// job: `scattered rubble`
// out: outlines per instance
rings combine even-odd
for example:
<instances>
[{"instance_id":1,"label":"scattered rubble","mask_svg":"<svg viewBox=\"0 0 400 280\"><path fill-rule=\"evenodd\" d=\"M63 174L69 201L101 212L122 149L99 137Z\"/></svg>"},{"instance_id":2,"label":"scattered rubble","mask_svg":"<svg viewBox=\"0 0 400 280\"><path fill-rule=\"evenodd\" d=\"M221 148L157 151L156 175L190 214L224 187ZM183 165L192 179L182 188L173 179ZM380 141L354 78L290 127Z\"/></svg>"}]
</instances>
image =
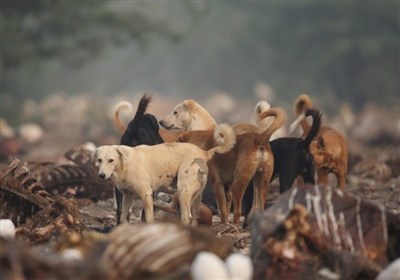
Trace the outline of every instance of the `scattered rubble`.
<instances>
[{"instance_id":1,"label":"scattered rubble","mask_svg":"<svg viewBox=\"0 0 400 280\"><path fill-rule=\"evenodd\" d=\"M251 254L255 268L256 279L374 279L381 269L400 256L400 217L386 210L383 205L373 203L333 188L305 185L292 189L281 196L276 200L275 204L262 213L254 216L251 228L252 241ZM329 273L334 278L324 277L320 274Z\"/></svg>"},{"instance_id":2,"label":"scattered rubble","mask_svg":"<svg viewBox=\"0 0 400 280\"><path fill-rule=\"evenodd\" d=\"M356 254L343 250L339 250L326 241L324 234L320 231L316 231L317 225L316 220L310 219L304 206L296 204L287 215L282 217L282 213L275 216L269 211L255 217L252 226L252 250L251 255L255 271L255 279L359 279L374 279L381 269L378 265L360 254Z\"/></svg>"},{"instance_id":3,"label":"scattered rubble","mask_svg":"<svg viewBox=\"0 0 400 280\"><path fill-rule=\"evenodd\" d=\"M48 192L54 195L62 194L68 189L73 189L76 193L76 198L87 198L94 201L103 200L113 197L114 184L109 180L103 180L98 177L98 171L92 162L91 155L92 151L82 146L78 146L67 151L64 156L64 160L60 163L30 163L29 167Z\"/></svg>"},{"instance_id":4,"label":"scattered rubble","mask_svg":"<svg viewBox=\"0 0 400 280\"><path fill-rule=\"evenodd\" d=\"M166 277L184 279L190 279L189 271L192 261L198 252L207 251L215 253L223 259L230 253L240 253L252 256L256 279L375 279L379 272L400 256L400 151L398 144L398 118L393 122L384 114L370 113L367 109L360 116L356 116L348 132L350 148L350 161L345 194L331 187L299 186L280 196L275 181L271 186L267 204L268 209L254 216L251 231L237 225L221 224L215 214L211 228L187 228L174 221L145 224L141 222L141 201L135 199L129 225L122 225L115 228L115 214L112 182L98 179L97 171L91 161L91 150L81 147L65 148L72 140L74 144L84 139L97 139L105 144L115 143L118 138L102 130L104 123L110 123L109 130L113 129L110 121L101 114L96 115L96 124L81 119L88 108L82 102L81 113L76 113L70 121L65 114L56 113L64 119L61 126L54 113L45 118L43 124L45 131L42 141L28 146L17 133L10 134L0 124L1 131L9 134L0 136L0 219L11 219L16 228L15 240L0 238L0 270L4 279L100 279L160 279ZM155 216L162 222L168 215ZM68 108L61 99L58 106ZM48 111L57 112L49 107ZM53 142L58 145L48 145Z\"/></svg>"}]
</instances>

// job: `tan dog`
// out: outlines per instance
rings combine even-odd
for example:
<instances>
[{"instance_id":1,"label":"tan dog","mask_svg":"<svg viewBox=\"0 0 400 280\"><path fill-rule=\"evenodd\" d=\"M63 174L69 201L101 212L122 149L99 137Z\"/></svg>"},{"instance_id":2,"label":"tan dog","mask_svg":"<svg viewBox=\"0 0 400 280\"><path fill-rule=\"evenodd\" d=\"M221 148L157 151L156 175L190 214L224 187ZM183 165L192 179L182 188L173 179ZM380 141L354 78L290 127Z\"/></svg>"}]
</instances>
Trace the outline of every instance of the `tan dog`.
<instances>
[{"instance_id":1,"label":"tan dog","mask_svg":"<svg viewBox=\"0 0 400 280\"><path fill-rule=\"evenodd\" d=\"M216 121L206 109L192 99L188 99L177 105L175 107L171 113L159 122L161 126L169 130L176 129L185 131L204 130L212 130L216 125ZM262 114L270 109L270 104L265 101L259 101L255 107L254 112L256 124L244 123L245 122L232 125L235 135L251 132L256 132L261 133L272 124L270 121L266 121L267 117L262 117Z\"/></svg>"},{"instance_id":2,"label":"tan dog","mask_svg":"<svg viewBox=\"0 0 400 280\"><path fill-rule=\"evenodd\" d=\"M115 105L114 112L114 117L113 119L115 127L122 133L126 132L126 128L122 123L120 119L120 112L124 110L128 112L132 115L133 115L133 108L131 103L127 101L121 101ZM178 138L180 132L169 131L164 129L159 129L159 133L162 138L164 142L175 142Z\"/></svg>"},{"instance_id":3,"label":"tan dog","mask_svg":"<svg viewBox=\"0 0 400 280\"><path fill-rule=\"evenodd\" d=\"M123 193L121 221L126 223L128 214L133 198L133 192L137 193L143 201L147 221L154 221L152 193L162 186L167 187L176 184L181 212L181 219L184 224L195 224L199 209L203 190L207 181L208 172L207 163L215 154L224 153L230 150L235 145L235 137L231 127L227 125L219 125L214 132L213 136L217 146L205 151L192 144L184 143L166 143L153 146L141 145L133 147L118 145L102 146L97 148L94 153L93 158L99 167L98 177L105 179L111 178L119 190Z\"/></svg>"},{"instance_id":4,"label":"tan dog","mask_svg":"<svg viewBox=\"0 0 400 280\"><path fill-rule=\"evenodd\" d=\"M245 190L252 178L254 185L254 196L252 210L257 208L263 209L268 193L270 180L273 172L274 164L273 156L270 148L269 141L270 136L282 125L285 119L285 114L283 110L279 108L274 108L263 113L263 117L274 116L275 119L272 125L261 134L255 133L246 133L236 136L236 143L232 150L226 153L217 155L208 162L209 172L209 176L216 198L222 222L228 221L228 215L232 199L234 206L234 223L238 223L241 215L242 205L242 200ZM216 143L212 135L212 130L205 130L201 131L188 131L181 134L179 138L179 142L186 142L194 144L205 150L215 147ZM224 185L227 189L225 194Z\"/></svg>"},{"instance_id":5,"label":"tan dog","mask_svg":"<svg viewBox=\"0 0 400 280\"><path fill-rule=\"evenodd\" d=\"M310 145L310 151L314 158L318 179L317 183L324 185L328 184L328 173L333 173L337 176L338 187L343 191L345 187L345 178L348 167L348 147L345 138L338 131L331 127L327 126L321 126L319 132ZM295 110L299 120L295 121L300 123L303 130L303 135L307 135L310 129L310 126L302 116L302 113L313 106L312 102L308 95L300 95L295 102Z\"/></svg>"},{"instance_id":6,"label":"tan dog","mask_svg":"<svg viewBox=\"0 0 400 280\"><path fill-rule=\"evenodd\" d=\"M175 107L172 112L163 119L159 121L160 125L165 128L169 130L173 130L174 129L186 131L201 130L213 130L216 126L216 122L212 116L199 104L192 99L188 99L177 105Z\"/></svg>"},{"instance_id":7,"label":"tan dog","mask_svg":"<svg viewBox=\"0 0 400 280\"><path fill-rule=\"evenodd\" d=\"M271 108L270 104L266 101L261 101L256 104L254 111L254 117L256 121L256 125L248 123L242 122L244 123L238 123L233 125L234 133L237 135L245 133L253 132L262 133L265 129L271 125L271 122L266 122L266 117L262 118L261 115L262 113L267 111Z\"/></svg>"}]
</instances>

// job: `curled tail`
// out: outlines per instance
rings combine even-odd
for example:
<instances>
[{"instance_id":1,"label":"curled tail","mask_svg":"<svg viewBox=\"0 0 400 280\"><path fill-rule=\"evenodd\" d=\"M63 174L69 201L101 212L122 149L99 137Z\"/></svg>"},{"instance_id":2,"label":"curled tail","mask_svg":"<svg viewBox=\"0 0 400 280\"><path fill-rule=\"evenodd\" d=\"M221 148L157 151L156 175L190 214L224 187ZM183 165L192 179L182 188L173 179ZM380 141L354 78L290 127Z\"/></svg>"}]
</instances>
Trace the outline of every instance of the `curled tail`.
<instances>
[{"instance_id":1,"label":"curled tail","mask_svg":"<svg viewBox=\"0 0 400 280\"><path fill-rule=\"evenodd\" d=\"M261 117L262 114L267 111L271 108L270 104L266 101L259 101L256 105L254 109L254 114L257 125L259 126L261 125L261 121L266 117Z\"/></svg>"},{"instance_id":2,"label":"curled tail","mask_svg":"<svg viewBox=\"0 0 400 280\"><path fill-rule=\"evenodd\" d=\"M276 108L272 108L260 114L260 118L263 119L273 116L275 118L271 125L261 134L262 143L269 141L270 138L273 133L281 127L286 120L286 114L284 110L284 109L277 107Z\"/></svg>"},{"instance_id":3,"label":"curled tail","mask_svg":"<svg viewBox=\"0 0 400 280\"><path fill-rule=\"evenodd\" d=\"M121 132L119 133L125 133L123 132L127 129L126 128L122 123L119 117L120 111L123 110L128 110L133 113L133 111L132 104L127 101L122 101L118 103L117 103L114 109L114 124L116 128Z\"/></svg>"},{"instance_id":4,"label":"curled tail","mask_svg":"<svg viewBox=\"0 0 400 280\"><path fill-rule=\"evenodd\" d=\"M296 99L294 106L295 104L295 110L296 116L299 116L300 114L313 107L313 104L309 96L305 94L301 95Z\"/></svg>"},{"instance_id":5,"label":"curled tail","mask_svg":"<svg viewBox=\"0 0 400 280\"><path fill-rule=\"evenodd\" d=\"M322 120L321 119L322 116L319 110L315 109L311 108L313 109L308 109L304 114L305 117L310 116L312 116L313 121L312 122L311 128L306 136L303 141L303 145L308 148L311 142L315 137L318 133L321 125Z\"/></svg>"},{"instance_id":6,"label":"curled tail","mask_svg":"<svg viewBox=\"0 0 400 280\"><path fill-rule=\"evenodd\" d=\"M305 94L303 94L298 97L295 102L295 110L296 116L300 116L302 114L308 109L312 108L313 104L309 96ZM308 133L310 129L310 125L308 123L304 118L303 120L299 121L303 130L303 135L307 134Z\"/></svg>"},{"instance_id":7,"label":"curled tail","mask_svg":"<svg viewBox=\"0 0 400 280\"><path fill-rule=\"evenodd\" d=\"M217 144L217 146L207 150L207 155L208 159L206 160L210 160L216 153L223 153L227 152L233 148L236 142L236 137L234 133L233 129L230 125L224 124L219 124L214 130L213 136Z\"/></svg>"},{"instance_id":8,"label":"curled tail","mask_svg":"<svg viewBox=\"0 0 400 280\"><path fill-rule=\"evenodd\" d=\"M145 113L147 109L148 105L151 101L152 97L151 97L150 93L144 93L144 94L140 100L139 103L136 113L133 120L128 124L130 125L132 124L137 126L137 125L141 123L143 116ZM121 121L120 122L119 114L122 109L133 111L132 106L132 104L127 101L121 101L115 106L114 119L114 124L122 134L123 133L125 132L127 128L123 125Z\"/></svg>"}]
</instances>

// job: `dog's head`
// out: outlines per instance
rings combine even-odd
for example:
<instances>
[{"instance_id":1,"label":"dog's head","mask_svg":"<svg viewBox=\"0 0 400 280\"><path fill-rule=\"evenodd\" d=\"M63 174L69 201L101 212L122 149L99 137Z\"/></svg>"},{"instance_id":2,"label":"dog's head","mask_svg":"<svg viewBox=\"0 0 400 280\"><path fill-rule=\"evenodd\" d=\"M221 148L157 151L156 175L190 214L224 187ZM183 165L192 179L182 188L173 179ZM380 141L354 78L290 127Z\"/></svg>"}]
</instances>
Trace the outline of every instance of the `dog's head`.
<instances>
[{"instance_id":1,"label":"dog's head","mask_svg":"<svg viewBox=\"0 0 400 280\"><path fill-rule=\"evenodd\" d=\"M169 130L175 129L182 130L187 130L192 120L192 117L191 112L194 110L195 106L195 101L190 99L184 101L176 106L175 107L172 112L163 119L159 121L160 125Z\"/></svg>"},{"instance_id":2,"label":"dog's head","mask_svg":"<svg viewBox=\"0 0 400 280\"><path fill-rule=\"evenodd\" d=\"M98 147L92 154L92 159L95 163L95 165L99 167L98 176L103 179L107 179L111 177L120 169L121 169L126 158L126 151L124 151L124 146L113 145L109 146L106 145Z\"/></svg>"}]
</instances>

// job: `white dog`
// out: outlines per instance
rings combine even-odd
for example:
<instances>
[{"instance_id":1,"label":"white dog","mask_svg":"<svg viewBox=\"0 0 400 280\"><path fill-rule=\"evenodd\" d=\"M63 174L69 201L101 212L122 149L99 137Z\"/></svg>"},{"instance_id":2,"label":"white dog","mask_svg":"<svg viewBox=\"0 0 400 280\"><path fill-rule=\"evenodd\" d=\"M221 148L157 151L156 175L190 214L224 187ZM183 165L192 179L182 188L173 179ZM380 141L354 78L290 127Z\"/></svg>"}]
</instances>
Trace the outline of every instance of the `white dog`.
<instances>
[{"instance_id":1,"label":"white dog","mask_svg":"<svg viewBox=\"0 0 400 280\"><path fill-rule=\"evenodd\" d=\"M169 130L175 129L187 131L198 130L210 130L216 128L216 122L209 112L196 102L192 99L188 99L177 105L175 107L172 112L163 119L159 121L160 125Z\"/></svg>"},{"instance_id":2,"label":"white dog","mask_svg":"<svg viewBox=\"0 0 400 280\"><path fill-rule=\"evenodd\" d=\"M93 154L93 158L99 167L98 177L105 179L111 178L123 195L121 222L127 222L127 215L132 203L134 191L143 200L146 220L150 222L154 220L152 193L162 186L167 187L176 184L181 212L181 219L184 224L195 224L201 200L203 190L207 180L208 170L207 163L215 153L224 153L230 150L235 144L235 137L232 128L227 125L221 124L214 130L214 137L219 145L209 150L205 151L192 144L186 143L166 143L153 146L142 145L134 147L115 145L98 147Z\"/></svg>"}]
</instances>

